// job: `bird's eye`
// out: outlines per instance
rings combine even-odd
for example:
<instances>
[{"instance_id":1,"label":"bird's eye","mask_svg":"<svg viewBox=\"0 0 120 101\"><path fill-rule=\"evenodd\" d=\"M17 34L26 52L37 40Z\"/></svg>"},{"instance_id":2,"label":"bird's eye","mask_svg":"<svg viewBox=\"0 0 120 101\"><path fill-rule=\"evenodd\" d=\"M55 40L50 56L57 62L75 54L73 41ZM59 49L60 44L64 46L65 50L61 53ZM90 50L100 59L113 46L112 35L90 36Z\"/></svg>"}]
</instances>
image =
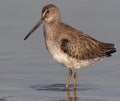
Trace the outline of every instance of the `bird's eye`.
<instances>
[{"instance_id":1,"label":"bird's eye","mask_svg":"<svg viewBox=\"0 0 120 101\"><path fill-rule=\"evenodd\" d=\"M47 10L46 13L47 15L49 12L49 10Z\"/></svg>"}]
</instances>

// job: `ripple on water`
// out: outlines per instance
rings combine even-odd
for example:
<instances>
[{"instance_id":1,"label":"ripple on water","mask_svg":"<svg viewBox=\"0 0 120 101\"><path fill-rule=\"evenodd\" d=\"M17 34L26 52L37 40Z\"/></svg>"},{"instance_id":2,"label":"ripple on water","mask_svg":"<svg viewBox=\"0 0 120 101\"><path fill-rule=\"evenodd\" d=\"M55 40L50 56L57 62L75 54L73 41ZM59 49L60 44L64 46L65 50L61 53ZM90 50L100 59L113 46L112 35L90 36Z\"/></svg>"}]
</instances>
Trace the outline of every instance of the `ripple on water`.
<instances>
[{"instance_id":1,"label":"ripple on water","mask_svg":"<svg viewBox=\"0 0 120 101\"><path fill-rule=\"evenodd\" d=\"M38 91L66 91L65 86L65 84L51 84L49 85L37 85L29 87L31 88ZM94 85L82 84L78 85L76 85L77 87L76 88L77 92L78 90L81 91L93 90L97 89ZM69 91L72 91L73 89L73 85L70 85L69 87Z\"/></svg>"}]
</instances>

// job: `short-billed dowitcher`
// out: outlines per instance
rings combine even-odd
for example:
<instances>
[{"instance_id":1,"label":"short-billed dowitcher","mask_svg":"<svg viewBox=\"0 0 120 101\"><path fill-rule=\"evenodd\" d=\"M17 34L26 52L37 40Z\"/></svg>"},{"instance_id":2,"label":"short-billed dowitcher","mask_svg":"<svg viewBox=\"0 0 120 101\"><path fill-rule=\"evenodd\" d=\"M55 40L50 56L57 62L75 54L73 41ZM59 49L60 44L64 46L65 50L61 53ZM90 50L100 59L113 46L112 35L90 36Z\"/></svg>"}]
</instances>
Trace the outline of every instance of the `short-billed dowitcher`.
<instances>
[{"instance_id":1,"label":"short-billed dowitcher","mask_svg":"<svg viewBox=\"0 0 120 101\"><path fill-rule=\"evenodd\" d=\"M81 67L87 66L104 57L108 57L111 56L112 53L116 52L116 49L114 44L110 43L105 43L98 41L90 36L74 28L69 25L62 22L61 20L59 8L52 4L50 4L45 6L44 6L42 10L42 15L41 19L38 22L33 28L27 35L24 39L25 40L43 23L45 22L46 23L44 27L44 34L46 46L48 50L54 59L61 64L65 66L69 71L69 75L66 84L66 88L69 88L70 81L72 76L72 69L74 69L74 76L73 74L74 80L74 88L76 88L77 74L77 69Z\"/></svg>"}]
</instances>

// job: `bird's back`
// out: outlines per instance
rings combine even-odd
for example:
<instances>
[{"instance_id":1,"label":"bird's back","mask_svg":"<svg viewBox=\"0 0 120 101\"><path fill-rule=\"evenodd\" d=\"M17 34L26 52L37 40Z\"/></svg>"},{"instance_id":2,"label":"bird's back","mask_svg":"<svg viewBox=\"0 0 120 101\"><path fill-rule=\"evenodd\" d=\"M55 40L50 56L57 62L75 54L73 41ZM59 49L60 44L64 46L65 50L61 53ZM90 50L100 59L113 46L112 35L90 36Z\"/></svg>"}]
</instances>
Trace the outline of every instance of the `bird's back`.
<instances>
[{"instance_id":1,"label":"bird's back","mask_svg":"<svg viewBox=\"0 0 120 101\"><path fill-rule=\"evenodd\" d=\"M109 56L113 53L116 52L116 48L115 48L114 44L110 43L104 43L99 41L84 33L66 24L64 24L62 23L63 30L61 30L64 35L62 35L60 39L61 39L61 50L65 52L68 55L73 58L75 58L81 60L87 60L91 59L100 58L104 56Z\"/></svg>"}]
</instances>

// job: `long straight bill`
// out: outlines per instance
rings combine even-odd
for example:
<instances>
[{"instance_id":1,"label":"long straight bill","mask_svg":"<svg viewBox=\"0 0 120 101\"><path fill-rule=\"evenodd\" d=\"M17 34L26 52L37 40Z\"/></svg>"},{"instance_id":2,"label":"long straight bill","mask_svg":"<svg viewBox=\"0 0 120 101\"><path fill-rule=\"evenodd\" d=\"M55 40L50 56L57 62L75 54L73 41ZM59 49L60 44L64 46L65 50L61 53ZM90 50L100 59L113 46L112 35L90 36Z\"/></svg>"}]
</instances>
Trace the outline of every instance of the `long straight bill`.
<instances>
[{"instance_id":1,"label":"long straight bill","mask_svg":"<svg viewBox=\"0 0 120 101\"><path fill-rule=\"evenodd\" d=\"M30 31L26 36L24 39L25 41L37 28L43 23L43 19L40 19L38 22Z\"/></svg>"}]
</instances>

